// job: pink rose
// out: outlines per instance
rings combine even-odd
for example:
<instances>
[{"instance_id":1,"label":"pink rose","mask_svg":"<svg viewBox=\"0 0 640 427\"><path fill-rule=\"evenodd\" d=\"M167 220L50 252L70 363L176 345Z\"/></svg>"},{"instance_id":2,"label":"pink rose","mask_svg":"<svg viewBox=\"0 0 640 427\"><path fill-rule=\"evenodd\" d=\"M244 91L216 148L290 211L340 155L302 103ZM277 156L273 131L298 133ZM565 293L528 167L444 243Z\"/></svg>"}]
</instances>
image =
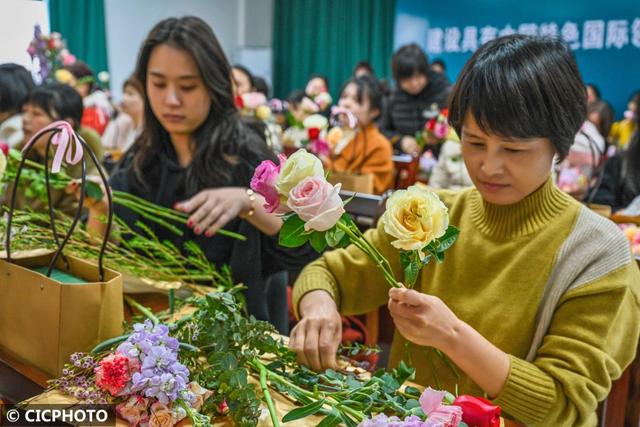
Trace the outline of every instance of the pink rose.
<instances>
[{"instance_id":1,"label":"pink rose","mask_svg":"<svg viewBox=\"0 0 640 427\"><path fill-rule=\"evenodd\" d=\"M118 352L106 356L99 362L99 366L94 369L96 377L96 385L100 388L109 392L112 396L116 396L124 394L134 373L140 370L140 364L138 360L132 359Z\"/></svg>"},{"instance_id":2,"label":"pink rose","mask_svg":"<svg viewBox=\"0 0 640 427\"><path fill-rule=\"evenodd\" d=\"M442 405L428 415L425 426L442 427L457 427L462 419L462 409L458 406L449 406Z\"/></svg>"},{"instance_id":3,"label":"pink rose","mask_svg":"<svg viewBox=\"0 0 640 427\"><path fill-rule=\"evenodd\" d=\"M277 165L269 160L263 161L256 169L250 183L250 188L264 197L266 202L264 206L265 210L269 213L275 212L280 206L280 197L275 185L279 176L281 168L286 160L286 156L281 154L278 158L280 163Z\"/></svg>"},{"instance_id":4,"label":"pink rose","mask_svg":"<svg viewBox=\"0 0 640 427\"><path fill-rule=\"evenodd\" d=\"M449 131L447 123L443 122L437 122L435 126L433 131L434 135L437 139L444 139L447 135Z\"/></svg>"},{"instance_id":5,"label":"pink rose","mask_svg":"<svg viewBox=\"0 0 640 427\"><path fill-rule=\"evenodd\" d=\"M149 418L147 413L148 399L138 395L132 395L125 401L117 405L115 409L118 416L128 422L130 426L135 427L142 423L147 423Z\"/></svg>"},{"instance_id":6,"label":"pink rose","mask_svg":"<svg viewBox=\"0 0 640 427\"><path fill-rule=\"evenodd\" d=\"M327 156L331 153L330 148L326 140L320 139L316 139L311 142L310 147L310 151L320 156Z\"/></svg>"},{"instance_id":7,"label":"pink rose","mask_svg":"<svg viewBox=\"0 0 640 427\"><path fill-rule=\"evenodd\" d=\"M150 412L148 427L172 427L176 424L173 412L165 405L159 402L156 402L151 405Z\"/></svg>"},{"instance_id":8,"label":"pink rose","mask_svg":"<svg viewBox=\"0 0 640 427\"><path fill-rule=\"evenodd\" d=\"M333 186L324 179L324 177L310 176L303 180L291 190L289 194L288 205L305 223L305 230L325 231L333 227L337 222L345 211L342 200L339 194L341 184Z\"/></svg>"}]
</instances>

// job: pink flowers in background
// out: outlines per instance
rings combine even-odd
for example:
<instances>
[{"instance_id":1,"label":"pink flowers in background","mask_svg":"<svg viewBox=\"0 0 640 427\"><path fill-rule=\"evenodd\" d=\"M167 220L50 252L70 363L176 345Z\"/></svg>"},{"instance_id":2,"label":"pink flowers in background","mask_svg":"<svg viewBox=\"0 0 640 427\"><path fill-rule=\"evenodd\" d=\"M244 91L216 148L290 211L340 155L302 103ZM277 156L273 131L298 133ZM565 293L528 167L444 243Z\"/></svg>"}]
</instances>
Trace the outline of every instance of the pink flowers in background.
<instances>
[{"instance_id":1,"label":"pink flowers in background","mask_svg":"<svg viewBox=\"0 0 640 427\"><path fill-rule=\"evenodd\" d=\"M64 66L70 65L76 62L76 57L70 53L66 47L66 43L60 33L52 32L49 36L43 33L39 24L34 25L34 37L27 48L27 52L38 67L38 75L43 83L52 80L54 73L60 68Z\"/></svg>"},{"instance_id":2,"label":"pink flowers in background","mask_svg":"<svg viewBox=\"0 0 640 427\"><path fill-rule=\"evenodd\" d=\"M324 179L324 177L311 176L306 178L291 190L287 204L290 209L297 214L305 223L304 227L306 231L314 230L319 231L326 231L333 227L345 212L342 200L339 195L340 187L340 183L334 186Z\"/></svg>"},{"instance_id":3,"label":"pink flowers in background","mask_svg":"<svg viewBox=\"0 0 640 427\"><path fill-rule=\"evenodd\" d=\"M640 256L640 228L636 225L626 225L624 224L620 226L627 238L631 246L633 254L636 256Z\"/></svg>"}]
</instances>

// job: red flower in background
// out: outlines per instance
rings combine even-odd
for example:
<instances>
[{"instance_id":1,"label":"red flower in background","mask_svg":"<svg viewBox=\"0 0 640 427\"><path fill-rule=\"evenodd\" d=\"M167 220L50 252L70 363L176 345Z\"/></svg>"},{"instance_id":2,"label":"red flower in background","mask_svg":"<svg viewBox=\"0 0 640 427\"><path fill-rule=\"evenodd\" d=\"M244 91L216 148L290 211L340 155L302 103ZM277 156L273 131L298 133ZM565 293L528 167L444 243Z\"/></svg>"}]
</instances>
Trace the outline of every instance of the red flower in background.
<instances>
[{"instance_id":1,"label":"red flower in background","mask_svg":"<svg viewBox=\"0 0 640 427\"><path fill-rule=\"evenodd\" d=\"M9 147L7 143L3 140L0 140L0 152L1 150L4 155L4 156L8 156L9 151Z\"/></svg>"},{"instance_id":2,"label":"red flower in background","mask_svg":"<svg viewBox=\"0 0 640 427\"><path fill-rule=\"evenodd\" d=\"M457 397L452 404L461 407L463 412L462 419L469 427L500 427L500 416L501 410L499 406L495 406L489 401L483 398L465 395Z\"/></svg>"},{"instance_id":3,"label":"red flower in background","mask_svg":"<svg viewBox=\"0 0 640 427\"><path fill-rule=\"evenodd\" d=\"M433 132L434 129L437 121L437 118L433 118L433 119L428 120L425 126L425 129L431 132Z\"/></svg>"},{"instance_id":4,"label":"red flower in background","mask_svg":"<svg viewBox=\"0 0 640 427\"><path fill-rule=\"evenodd\" d=\"M235 104L238 109L243 109L244 107L244 102L241 95L236 95L235 98Z\"/></svg>"},{"instance_id":5,"label":"red flower in background","mask_svg":"<svg viewBox=\"0 0 640 427\"><path fill-rule=\"evenodd\" d=\"M318 128L312 128L308 129L308 136L311 141L318 139L320 134L320 129Z\"/></svg>"}]
</instances>

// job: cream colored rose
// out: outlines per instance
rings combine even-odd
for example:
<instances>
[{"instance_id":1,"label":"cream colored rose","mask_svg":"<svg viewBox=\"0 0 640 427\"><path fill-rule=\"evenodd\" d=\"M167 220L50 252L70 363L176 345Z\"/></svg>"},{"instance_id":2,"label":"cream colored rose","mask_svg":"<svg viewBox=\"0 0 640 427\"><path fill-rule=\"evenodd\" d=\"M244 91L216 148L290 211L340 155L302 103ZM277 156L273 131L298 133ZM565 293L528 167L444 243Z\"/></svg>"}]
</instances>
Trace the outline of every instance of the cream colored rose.
<instances>
[{"instance_id":1,"label":"cream colored rose","mask_svg":"<svg viewBox=\"0 0 640 427\"><path fill-rule=\"evenodd\" d=\"M447 208L435 193L418 186L412 186L405 190L398 190L387 200L385 213L381 217L385 232L397 239L390 244L399 249L406 250L420 250L435 239L443 236L449 225L448 212Z\"/></svg>"},{"instance_id":2,"label":"cream colored rose","mask_svg":"<svg viewBox=\"0 0 640 427\"><path fill-rule=\"evenodd\" d=\"M316 128L322 130L326 129L329 123L327 118L319 114L313 114L304 119L303 124L304 128L307 129Z\"/></svg>"},{"instance_id":3,"label":"cream colored rose","mask_svg":"<svg viewBox=\"0 0 640 427\"><path fill-rule=\"evenodd\" d=\"M271 116L271 112L270 108L266 105L261 105L256 108L256 117L261 120L268 120Z\"/></svg>"},{"instance_id":4,"label":"cream colored rose","mask_svg":"<svg viewBox=\"0 0 640 427\"><path fill-rule=\"evenodd\" d=\"M287 159L282 167L278 178L275 185L283 203L287 201L289 196L289 192L304 179L311 176L324 177L324 171L321 161L316 157L302 148L293 154Z\"/></svg>"}]
</instances>

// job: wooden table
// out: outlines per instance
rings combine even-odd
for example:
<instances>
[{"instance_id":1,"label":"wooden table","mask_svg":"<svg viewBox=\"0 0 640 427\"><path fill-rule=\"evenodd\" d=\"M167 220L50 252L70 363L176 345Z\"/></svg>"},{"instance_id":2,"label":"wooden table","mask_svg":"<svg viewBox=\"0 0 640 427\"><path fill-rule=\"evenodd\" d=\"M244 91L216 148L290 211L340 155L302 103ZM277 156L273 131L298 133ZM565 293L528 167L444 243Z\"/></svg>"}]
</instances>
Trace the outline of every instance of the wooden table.
<instances>
[{"instance_id":1,"label":"wooden table","mask_svg":"<svg viewBox=\"0 0 640 427\"><path fill-rule=\"evenodd\" d=\"M71 397L58 391L43 393L47 385L47 380L51 378L46 374L33 367L23 363L0 351L0 400L4 400L10 403L27 402L36 404L68 404L72 406L78 402ZM131 296L142 304L151 308L156 311L166 308L167 300L165 295L157 294L136 294ZM296 404L283 395L272 390L271 393L280 419L285 414L295 408ZM312 416L293 422L287 423L286 427L316 426L323 417L317 416ZM213 420L213 425L219 427L233 426L232 420L226 416ZM268 411L264 408L258 426L271 426ZM505 427L517 427L521 425L511 421L502 419L501 425ZM177 425L181 427L187 427L191 425L186 419ZM116 426L123 427L128 424L119 419ZM130 318L132 312L125 307L125 317ZM250 376L250 381L257 385L257 380Z\"/></svg>"}]
</instances>

